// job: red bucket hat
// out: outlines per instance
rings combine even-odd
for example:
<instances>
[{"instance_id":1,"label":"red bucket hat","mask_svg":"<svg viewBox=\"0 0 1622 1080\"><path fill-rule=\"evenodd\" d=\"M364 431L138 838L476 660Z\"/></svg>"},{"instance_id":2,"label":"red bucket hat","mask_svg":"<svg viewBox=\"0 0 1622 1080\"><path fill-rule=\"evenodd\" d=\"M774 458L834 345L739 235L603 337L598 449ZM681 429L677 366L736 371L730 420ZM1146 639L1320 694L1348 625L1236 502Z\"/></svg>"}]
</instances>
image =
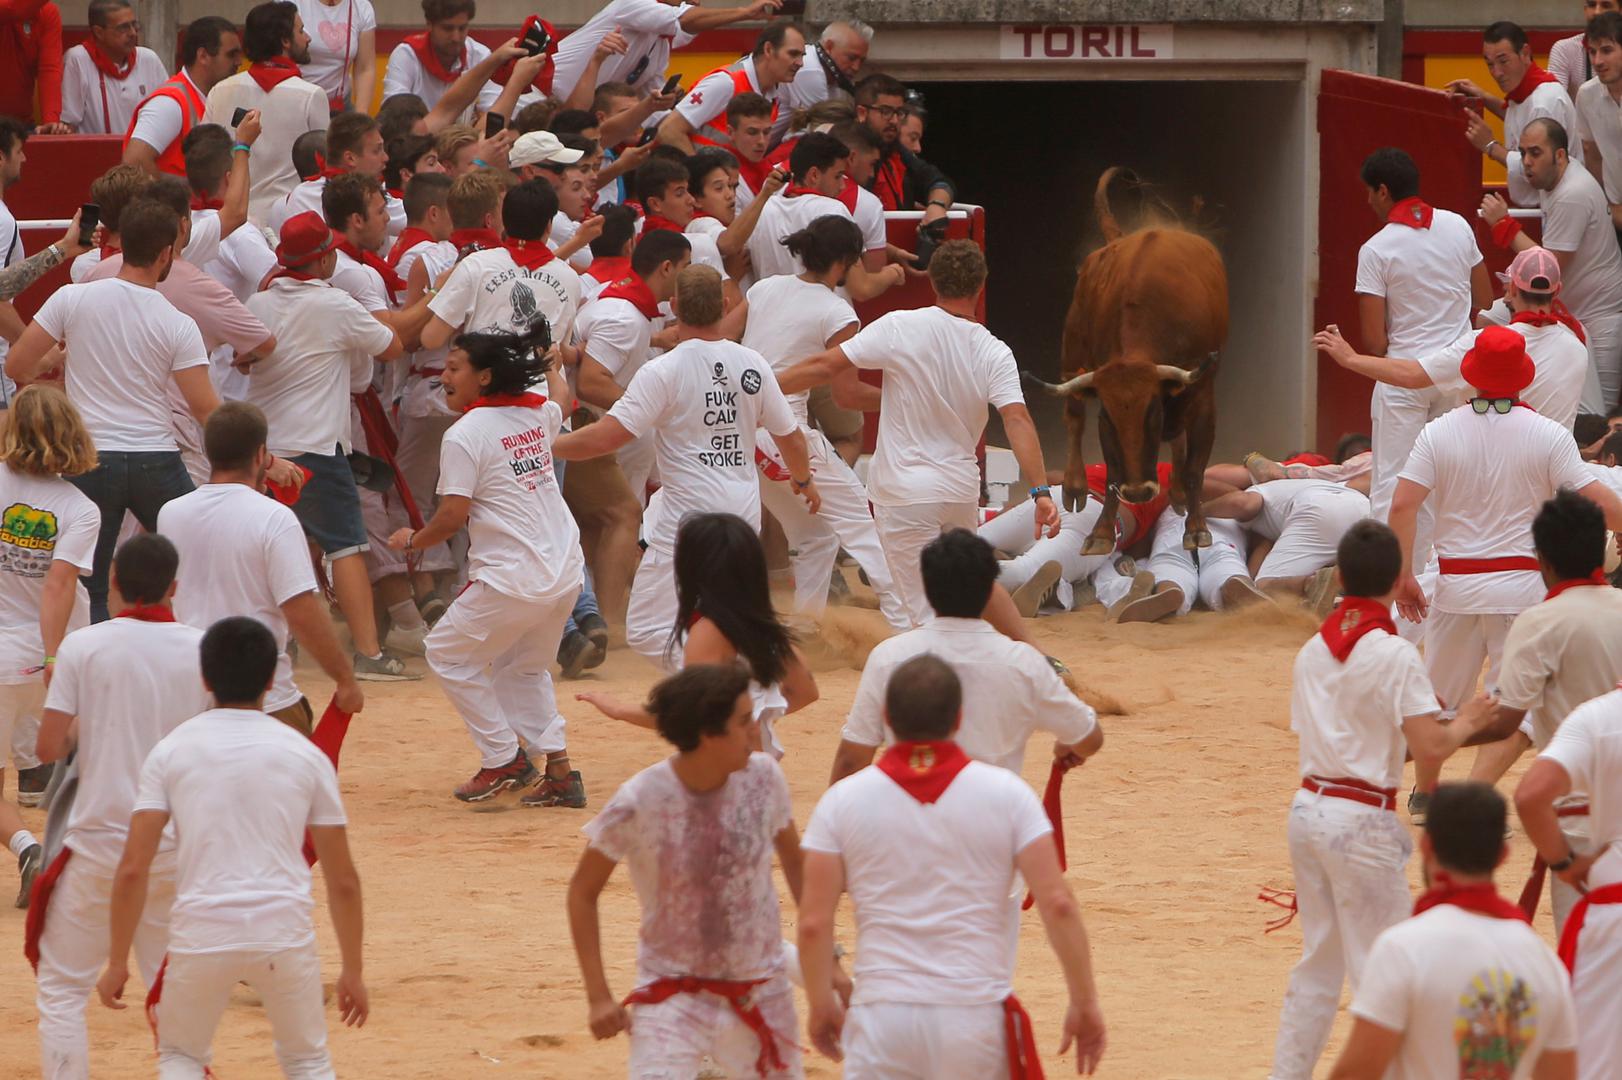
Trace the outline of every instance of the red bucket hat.
<instances>
[{"instance_id":1,"label":"red bucket hat","mask_svg":"<svg viewBox=\"0 0 1622 1080\"><path fill-rule=\"evenodd\" d=\"M280 266L290 269L302 267L314 262L339 245L340 239L318 212L306 211L289 218L280 229L280 243L275 251Z\"/></svg>"},{"instance_id":2,"label":"red bucket hat","mask_svg":"<svg viewBox=\"0 0 1622 1080\"><path fill-rule=\"evenodd\" d=\"M1533 381L1536 366L1526 351L1525 340L1521 334L1507 327L1491 326L1481 331L1475 339L1474 347L1462 357L1461 375L1483 398L1516 398Z\"/></svg>"}]
</instances>

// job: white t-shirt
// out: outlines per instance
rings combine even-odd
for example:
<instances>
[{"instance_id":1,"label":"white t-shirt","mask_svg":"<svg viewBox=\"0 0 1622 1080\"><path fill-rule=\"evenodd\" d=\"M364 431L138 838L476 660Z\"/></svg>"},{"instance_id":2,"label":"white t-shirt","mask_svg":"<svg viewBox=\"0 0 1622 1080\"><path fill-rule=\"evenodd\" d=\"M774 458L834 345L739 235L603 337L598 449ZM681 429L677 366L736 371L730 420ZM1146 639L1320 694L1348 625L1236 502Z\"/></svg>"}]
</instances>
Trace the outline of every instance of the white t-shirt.
<instances>
[{"instance_id":1,"label":"white t-shirt","mask_svg":"<svg viewBox=\"0 0 1622 1080\"><path fill-rule=\"evenodd\" d=\"M1024 403L1012 350L980 324L935 307L891 312L874 321L840 347L854 366L884 372L884 407L880 413L877 446L868 476L868 493L875 504L895 506L943 503L978 505L980 483L975 453L986 423L988 403L995 408Z\"/></svg>"},{"instance_id":2,"label":"white t-shirt","mask_svg":"<svg viewBox=\"0 0 1622 1080\"><path fill-rule=\"evenodd\" d=\"M1539 1057L1545 1050L1567 1051L1576 1049L1577 1031L1569 979L1558 957L1526 922L1474 913L1452 904L1441 904L1384 931L1374 942L1351 1006L1352 1015L1404 1036L1385 1080L1435 1080L1440 1077L1488 1075L1531 1080ZM1506 1055L1517 1063L1512 1072L1502 1070Z\"/></svg>"},{"instance_id":3,"label":"white t-shirt","mask_svg":"<svg viewBox=\"0 0 1622 1080\"><path fill-rule=\"evenodd\" d=\"M91 571L100 525L100 512L96 505L68 481L55 476L41 477L15 471L0 462L0 685L30 683L40 680L44 655L39 619L45 579L53 561L62 560L87 575ZM84 612L80 623L88 622L88 599L81 584L77 590Z\"/></svg>"},{"instance_id":4,"label":"white t-shirt","mask_svg":"<svg viewBox=\"0 0 1622 1080\"><path fill-rule=\"evenodd\" d=\"M643 530L648 546L672 554L680 521L692 513L723 512L736 514L758 530L760 523L759 478L754 455L757 429L764 427L771 435L785 435L798 430L798 423L768 364L758 353L732 342L691 339L645 365L607 415L618 420L634 437L652 436L662 488L649 501Z\"/></svg>"},{"instance_id":5,"label":"white t-shirt","mask_svg":"<svg viewBox=\"0 0 1622 1080\"><path fill-rule=\"evenodd\" d=\"M1369 501L1365 495L1342 484L1326 480L1284 478L1253 485L1250 490L1262 498L1262 511L1246 525L1253 532L1267 539L1278 541L1291 527L1307 529L1317 539L1326 541L1332 538L1324 533L1343 531L1347 523L1369 515ZM1331 539L1338 544L1337 534Z\"/></svg>"},{"instance_id":6,"label":"white t-shirt","mask_svg":"<svg viewBox=\"0 0 1622 1080\"><path fill-rule=\"evenodd\" d=\"M720 789L703 793L690 792L667 759L640 771L624 783L583 830L593 849L616 862L626 862L642 909L637 954L637 984L686 974L733 981L773 977L783 968L779 903L772 871L775 837L793 823L787 779L771 756L756 751L745 768L730 775Z\"/></svg>"},{"instance_id":7,"label":"white t-shirt","mask_svg":"<svg viewBox=\"0 0 1622 1080\"><path fill-rule=\"evenodd\" d=\"M63 53L61 121L73 126L77 135L97 134L122 136L128 129L136 108L144 98L170 77L164 63L154 51L141 45L136 48L133 69L124 79L108 78L97 69L85 46L81 43Z\"/></svg>"},{"instance_id":8,"label":"white t-shirt","mask_svg":"<svg viewBox=\"0 0 1622 1080\"><path fill-rule=\"evenodd\" d=\"M152 97L139 107L134 125L130 132L131 139L140 139L160 155L180 137L184 122L182 106L173 96ZM202 92L183 68L179 73L196 93L198 98L206 98Z\"/></svg>"},{"instance_id":9,"label":"white t-shirt","mask_svg":"<svg viewBox=\"0 0 1622 1080\"><path fill-rule=\"evenodd\" d=\"M450 348L446 346L432 350L423 349L411 354L400 404L401 415L417 419L457 415L448 406L440 377ZM397 270L406 279L416 261L423 261L429 281L437 280L439 275L456 264L458 253L456 247L447 241L439 242L424 241L410 249L401 257Z\"/></svg>"},{"instance_id":10,"label":"white t-shirt","mask_svg":"<svg viewBox=\"0 0 1622 1080\"><path fill-rule=\"evenodd\" d=\"M59 288L40 308L34 321L66 349L65 390L79 410L98 451L145 452L177 451L170 421L170 390L174 373L208 364L208 355L196 323L180 312L157 291L117 277Z\"/></svg>"},{"instance_id":11,"label":"white t-shirt","mask_svg":"<svg viewBox=\"0 0 1622 1080\"><path fill-rule=\"evenodd\" d=\"M281 82L267 93L247 71L227 77L210 90L203 121L224 127L234 135L231 120L237 109L259 109L262 130L249 155L249 217L260 222L270 209L301 183L291 158L293 143L307 131L328 129L331 114L326 92L312 81L296 76ZM319 0L308 0L319 7Z\"/></svg>"},{"instance_id":12,"label":"white t-shirt","mask_svg":"<svg viewBox=\"0 0 1622 1080\"><path fill-rule=\"evenodd\" d=\"M1584 467L1569 430L1529 409L1512 408L1508 414L1476 415L1470 406L1461 406L1428 423L1417 439L1400 476L1430 489L1428 502L1435 516L1434 545L1439 558L1489 558L1534 555L1531 524L1541 505L1563 487L1580 489L1595 481ZM1438 611L1457 613L1517 613L1540 601L1547 590L1537 570L1514 570L1475 574L1441 574L1432 599Z\"/></svg>"},{"instance_id":13,"label":"white t-shirt","mask_svg":"<svg viewBox=\"0 0 1622 1080\"><path fill-rule=\"evenodd\" d=\"M1590 890L1622 881L1622 793L1622 691L1613 690L1576 707L1562 723L1540 755L1559 763L1569 775L1574 793L1586 794L1590 805L1589 832L1594 849L1604 851L1589 872L1588 885Z\"/></svg>"},{"instance_id":14,"label":"white t-shirt","mask_svg":"<svg viewBox=\"0 0 1622 1080\"><path fill-rule=\"evenodd\" d=\"M377 270L358 261L343 251L339 251L330 284L335 288L348 294L360 304L368 313L389 311L392 307L386 286L381 275Z\"/></svg>"},{"instance_id":15,"label":"white t-shirt","mask_svg":"<svg viewBox=\"0 0 1622 1080\"><path fill-rule=\"evenodd\" d=\"M496 333L527 333L538 316L546 318L554 344L570 341L580 304L580 275L565 262L555 258L536 268L527 270L519 267L506 247L475 251L458 262L444 286L429 302L430 312L461 332Z\"/></svg>"},{"instance_id":16,"label":"white t-shirt","mask_svg":"<svg viewBox=\"0 0 1622 1080\"><path fill-rule=\"evenodd\" d=\"M1402 727L1405 718L1439 713L1440 706L1417 648L1400 637L1376 629L1361 637L1344 663L1335 660L1321 634L1314 634L1298 652L1294 662L1290 728L1298 734L1300 775L1328 778L1354 778L1383 789L1401 786L1407 743Z\"/></svg>"},{"instance_id":17,"label":"white t-shirt","mask_svg":"<svg viewBox=\"0 0 1622 1080\"><path fill-rule=\"evenodd\" d=\"M823 216L835 216L854 221L850 211L836 199L814 194L801 194L791 198L780 194L768 200L747 243L753 271L757 279L763 280L774 275L804 273L804 264L783 246L782 240Z\"/></svg>"},{"instance_id":18,"label":"white t-shirt","mask_svg":"<svg viewBox=\"0 0 1622 1080\"><path fill-rule=\"evenodd\" d=\"M1021 773L1027 740L1037 731L1050 732L1059 743L1073 744L1089 736L1098 724L1093 709L1070 692L1042 654L1032 646L1005 637L984 620L937 616L930 622L879 643L869 656L840 737L863 746L880 746L894 741L883 717L885 693L893 672L904 662L926 653L941 657L957 671L963 687L963 725L954 737L970 758Z\"/></svg>"},{"instance_id":19,"label":"white t-shirt","mask_svg":"<svg viewBox=\"0 0 1622 1080\"><path fill-rule=\"evenodd\" d=\"M1522 398L1540 414L1570 430L1578 412L1580 399L1589 367L1587 348L1568 327L1560 324L1537 326L1526 323L1511 323L1509 327L1525 337L1528 353L1536 365L1533 381L1522 393ZM1474 345L1478 331L1471 329L1439 352L1418 356L1418 361L1437 388L1453 396L1455 403L1461 403L1474 394L1461 372L1462 359Z\"/></svg>"},{"instance_id":20,"label":"white t-shirt","mask_svg":"<svg viewBox=\"0 0 1622 1080\"><path fill-rule=\"evenodd\" d=\"M576 323L577 343L592 359L602 366L622 389L628 388L635 374L648 362L652 331L652 324L631 301L616 297L605 298L599 297L588 304L581 310Z\"/></svg>"},{"instance_id":21,"label":"white t-shirt","mask_svg":"<svg viewBox=\"0 0 1622 1080\"><path fill-rule=\"evenodd\" d=\"M1585 34L1580 33L1558 40L1550 48L1546 70L1557 78L1568 93L1575 97L1581 86L1591 76L1586 51Z\"/></svg>"},{"instance_id":22,"label":"white t-shirt","mask_svg":"<svg viewBox=\"0 0 1622 1080\"><path fill-rule=\"evenodd\" d=\"M1429 229L1419 229L1390 221L1363 245L1359 253L1355 292L1385 299L1388 342L1386 355L1397 357L1422 356L1445 347L1469 329L1472 311L1471 272L1483 260L1471 225L1459 214L1437 208Z\"/></svg>"},{"instance_id":23,"label":"white t-shirt","mask_svg":"<svg viewBox=\"0 0 1622 1080\"><path fill-rule=\"evenodd\" d=\"M432 110L451 85L428 73L410 44L402 41L391 52L387 62L383 85L382 100L401 93L415 94ZM476 111L488 111L500 95L502 87L492 81L487 81L480 91L474 104L463 111L456 119L456 123L469 123ZM463 61L453 69L452 74L459 75L482 62L490 53L490 49L471 36L466 39Z\"/></svg>"},{"instance_id":24,"label":"white t-shirt","mask_svg":"<svg viewBox=\"0 0 1622 1080\"><path fill-rule=\"evenodd\" d=\"M278 238L281 228L289 218L307 211L313 211L319 215L323 213L322 196L324 192L325 177L299 183L290 190L284 199L272 200L263 212L263 219L254 219ZM385 209L389 218L386 241L377 253L386 254L396 237L405 229L407 222L402 200L384 191Z\"/></svg>"},{"instance_id":25,"label":"white t-shirt","mask_svg":"<svg viewBox=\"0 0 1622 1080\"><path fill-rule=\"evenodd\" d=\"M1012 991L1020 912L1011 896L1018 854L1053 831L1036 795L1016 773L972 760L933 804L922 804L878 767L868 767L830 787L814 809L802 839L803 850L840 856L858 927L852 1005L879 1003L969 1005L1003 1001Z\"/></svg>"},{"instance_id":26,"label":"white t-shirt","mask_svg":"<svg viewBox=\"0 0 1622 1080\"><path fill-rule=\"evenodd\" d=\"M888 250L888 234L883 203L874 193L865 188L857 186L856 206L852 215L862 232L865 252Z\"/></svg>"},{"instance_id":27,"label":"white t-shirt","mask_svg":"<svg viewBox=\"0 0 1622 1080\"><path fill-rule=\"evenodd\" d=\"M784 274L762 279L748 290L749 316L741 341L745 347L753 349L765 358L778 375L800 361L825 350L827 341L846 328L858 324L858 317L849 303L832 290L820 284L803 281L796 275ZM789 395L788 400L802 426L808 424L807 391Z\"/></svg>"},{"instance_id":28,"label":"white t-shirt","mask_svg":"<svg viewBox=\"0 0 1622 1080\"><path fill-rule=\"evenodd\" d=\"M260 285L268 274L278 266L273 246L261 229L250 224L235 230L221 241L218 257L202 268L211 276L220 282L244 303L260 290Z\"/></svg>"},{"instance_id":29,"label":"white t-shirt","mask_svg":"<svg viewBox=\"0 0 1622 1080\"><path fill-rule=\"evenodd\" d=\"M1571 96L1559 82L1547 82L1537 86L1524 102L1516 103L1505 100L1504 127L1507 156L1506 167L1510 199L1517 204L1529 207L1537 202L1539 193L1526 178L1518 149L1520 132L1535 119L1546 117L1558 122L1570 137L1579 130L1577 112ZM1568 152L1571 165L1583 165L1583 150L1581 142L1573 136L1569 140Z\"/></svg>"},{"instance_id":30,"label":"white t-shirt","mask_svg":"<svg viewBox=\"0 0 1622 1080\"><path fill-rule=\"evenodd\" d=\"M1539 193L1543 210L1542 246L1552 251L1573 256L1563 265L1561 299L1581 321L1590 317L1608 317L1622 310L1622 260L1604 191L1585 167L1579 167L1574 158L1553 190Z\"/></svg>"},{"instance_id":31,"label":"white t-shirt","mask_svg":"<svg viewBox=\"0 0 1622 1080\"><path fill-rule=\"evenodd\" d=\"M1622 466L1614 467L1608 467L1595 463L1585 462L1585 470L1590 474L1591 478L1598 480L1622 498Z\"/></svg>"},{"instance_id":32,"label":"white t-shirt","mask_svg":"<svg viewBox=\"0 0 1622 1080\"><path fill-rule=\"evenodd\" d=\"M699 79L676 105L674 111L690 123L695 131L699 132L719 119L723 120L729 103L737 91L733 68L746 72L748 88L775 103L781 87L775 87L770 91L763 91L752 55L725 69L712 72Z\"/></svg>"},{"instance_id":33,"label":"white t-shirt","mask_svg":"<svg viewBox=\"0 0 1622 1080\"><path fill-rule=\"evenodd\" d=\"M1539 749L1547 746L1559 725L1577 706L1614 689L1622 677L1622 590L1606 587L1574 587L1519 613L1504 642L1497 694L1504 706L1529 712L1521 727Z\"/></svg>"},{"instance_id":34,"label":"white t-shirt","mask_svg":"<svg viewBox=\"0 0 1622 1080\"><path fill-rule=\"evenodd\" d=\"M341 0L332 7L317 0L294 0L303 19L305 30L310 36L309 61L301 65L303 78L318 86L328 98L345 99L353 94L349 67L355 62L361 34L377 30L377 18L372 4L367 0Z\"/></svg>"},{"instance_id":35,"label":"white t-shirt","mask_svg":"<svg viewBox=\"0 0 1622 1080\"><path fill-rule=\"evenodd\" d=\"M76 718L77 752L80 786L72 804L65 841L76 857L109 876L122 856L142 766L153 747L180 724L210 707L210 696L202 682L199 649L204 630L182 623L147 622L126 618L115 618L68 634L59 647L45 707ZM167 829L163 849L172 850L173 837Z\"/></svg>"},{"instance_id":36,"label":"white t-shirt","mask_svg":"<svg viewBox=\"0 0 1622 1080\"><path fill-rule=\"evenodd\" d=\"M1577 129L1573 138L1595 143L1601 155L1604 177L1603 186L1607 201L1612 204L1622 203L1622 107L1596 76L1583 84L1576 94Z\"/></svg>"},{"instance_id":37,"label":"white t-shirt","mask_svg":"<svg viewBox=\"0 0 1622 1080\"><path fill-rule=\"evenodd\" d=\"M280 277L266 290L249 299L248 305L278 339L275 350L250 368L248 399L264 411L269 425L269 446L273 454L288 456L306 453L330 455L340 451L347 453L351 445L350 406L351 366L385 352L393 340L391 331L376 320L352 296L324 281L301 281Z\"/></svg>"},{"instance_id":38,"label":"white t-shirt","mask_svg":"<svg viewBox=\"0 0 1622 1080\"><path fill-rule=\"evenodd\" d=\"M618 30L628 43L625 53L604 59L597 76L597 85L614 81L629 83L642 97L661 89L666 79L672 47L683 47L694 37L681 29L680 17L693 8L692 3L667 4L657 0L611 0L584 24L563 37L554 59L553 95L566 100L579 81L595 49L610 31Z\"/></svg>"},{"instance_id":39,"label":"white t-shirt","mask_svg":"<svg viewBox=\"0 0 1622 1080\"><path fill-rule=\"evenodd\" d=\"M286 650L289 629L281 604L318 588L305 535L293 511L270 497L239 483L209 483L164 505L158 516L158 532L172 540L180 556L174 607L177 618L201 630L228 616L250 616L266 626L275 637L279 652L278 665L263 707L273 712L294 704L302 697L292 678L292 666Z\"/></svg>"},{"instance_id":40,"label":"white t-shirt","mask_svg":"<svg viewBox=\"0 0 1622 1080\"><path fill-rule=\"evenodd\" d=\"M188 720L156 745L142 769L134 811L168 812L177 836L176 896L171 913L168 951L173 954L237 951L277 951L313 945L311 874L302 852L306 827L344 825L346 819L332 762L305 736L266 714L243 709L213 709Z\"/></svg>"},{"instance_id":41,"label":"white t-shirt","mask_svg":"<svg viewBox=\"0 0 1622 1080\"><path fill-rule=\"evenodd\" d=\"M440 448L439 496L465 496L471 500L467 577L509 596L539 599L580 588L584 566L577 526L556 482L551 447L564 420L560 404L548 400L538 408L480 407L464 412L445 434Z\"/></svg>"}]
</instances>

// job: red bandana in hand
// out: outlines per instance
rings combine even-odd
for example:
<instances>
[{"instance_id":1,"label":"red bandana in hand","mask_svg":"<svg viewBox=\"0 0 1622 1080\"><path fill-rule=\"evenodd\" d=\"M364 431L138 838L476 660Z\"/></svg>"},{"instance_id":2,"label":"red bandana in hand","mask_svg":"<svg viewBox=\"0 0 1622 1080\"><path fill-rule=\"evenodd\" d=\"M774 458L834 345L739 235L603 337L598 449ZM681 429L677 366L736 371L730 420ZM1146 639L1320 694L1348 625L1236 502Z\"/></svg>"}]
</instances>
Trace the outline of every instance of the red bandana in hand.
<instances>
[{"instance_id":1,"label":"red bandana in hand","mask_svg":"<svg viewBox=\"0 0 1622 1080\"><path fill-rule=\"evenodd\" d=\"M533 270L545 265L555 259L555 255L544 241L536 240L526 241L509 238L504 241L504 245L516 264L525 270Z\"/></svg>"},{"instance_id":2,"label":"red bandana in hand","mask_svg":"<svg viewBox=\"0 0 1622 1080\"><path fill-rule=\"evenodd\" d=\"M544 29L548 42L545 52L546 60L530 84L536 90L544 94L550 94L555 73L554 57L559 47L558 35L552 24L536 15L530 14L517 33L521 41L537 24ZM514 73L517 60L504 63L492 76L491 80L505 87Z\"/></svg>"},{"instance_id":3,"label":"red bandana in hand","mask_svg":"<svg viewBox=\"0 0 1622 1080\"><path fill-rule=\"evenodd\" d=\"M1387 217L1386 221L1425 231L1431 227L1435 209L1416 196L1401 200L1394 204Z\"/></svg>"},{"instance_id":4,"label":"red bandana in hand","mask_svg":"<svg viewBox=\"0 0 1622 1080\"><path fill-rule=\"evenodd\" d=\"M397 270L374 252L361 250L349 240L340 240L336 248L356 261L378 272L388 293L390 302L397 303L397 295L406 289L406 282L398 276Z\"/></svg>"},{"instance_id":5,"label":"red bandana in hand","mask_svg":"<svg viewBox=\"0 0 1622 1080\"><path fill-rule=\"evenodd\" d=\"M1609 583L1602 568L1593 571L1589 577L1564 580L1557 583L1546 593L1545 601L1549 600L1572 588L1591 586L1608 587Z\"/></svg>"},{"instance_id":6,"label":"red bandana in hand","mask_svg":"<svg viewBox=\"0 0 1622 1080\"><path fill-rule=\"evenodd\" d=\"M120 618L127 618L150 622L176 622L175 617L171 608L164 604L148 605L136 604L119 611L115 617Z\"/></svg>"},{"instance_id":7,"label":"red bandana in hand","mask_svg":"<svg viewBox=\"0 0 1622 1080\"><path fill-rule=\"evenodd\" d=\"M428 32L424 31L405 36L404 42L412 49L425 72L434 78L445 83L451 83L467 69L467 49L464 44L454 70L447 69L430 44Z\"/></svg>"},{"instance_id":8,"label":"red bandana in hand","mask_svg":"<svg viewBox=\"0 0 1622 1080\"><path fill-rule=\"evenodd\" d=\"M627 276L612 283L600 293L599 299L617 298L630 301L645 318L652 320L660 316L659 303L642 277L632 270Z\"/></svg>"},{"instance_id":9,"label":"red bandana in hand","mask_svg":"<svg viewBox=\"0 0 1622 1080\"><path fill-rule=\"evenodd\" d=\"M1524 77L1514 90L1509 91L1505 96L1508 102L1519 104L1524 102L1541 84L1557 82L1557 78L1534 62L1529 67Z\"/></svg>"},{"instance_id":10,"label":"red bandana in hand","mask_svg":"<svg viewBox=\"0 0 1622 1080\"><path fill-rule=\"evenodd\" d=\"M407 226L399 235L394 245L386 258L386 263L397 271L400 262L405 254L418 245L425 242L433 242L433 238L426 230L413 226Z\"/></svg>"},{"instance_id":11,"label":"red bandana in hand","mask_svg":"<svg viewBox=\"0 0 1622 1080\"><path fill-rule=\"evenodd\" d=\"M971 761L953 740L935 741L898 742L887 750L877 762L877 767L920 803L932 804L940 798L955 778Z\"/></svg>"},{"instance_id":12,"label":"red bandana in hand","mask_svg":"<svg viewBox=\"0 0 1622 1080\"><path fill-rule=\"evenodd\" d=\"M1511 320L1511 324L1523 324L1535 326L1565 325L1582 343L1586 344L1586 335L1581 323L1569 309L1560 300L1555 300L1549 312L1524 311L1515 313Z\"/></svg>"},{"instance_id":13,"label":"red bandana in hand","mask_svg":"<svg viewBox=\"0 0 1622 1080\"><path fill-rule=\"evenodd\" d=\"M286 80L302 74L300 66L287 56L277 56L269 60L256 62L249 66L248 74L266 94Z\"/></svg>"},{"instance_id":14,"label":"red bandana in hand","mask_svg":"<svg viewBox=\"0 0 1622 1080\"><path fill-rule=\"evenodd\" d=\"M128 54L122 66L113 61L98 45L93 38L87 38L83 44L97 71L107 77L122 81L130 76L135 68L136 52L132 49Z\"/></svg>"},{"instance_id":15,"label":"red bandana in hand","mask_svg":"<svg viewBox=\"0 0 1622 1080\"><path fill-rule=\"evenodd\" d=\"M1320 633L1334 658L1342 664L1347 660L1358 641L1366 634L1376 629L1382 629L1394 636L1397 632L1388 607L1365 598L1347 596L1336 606L1321 626Z\"/></svg>"},{"instance_id":16,"label":"red bandana in hand","mask_svg":"<svg viewBox=\"0 0 1622 1080\"><path fill-rule=\"evenodd\" d=\"M531 392L518 394L501 394L481 396L467 406L464 412L483 407L505 407L538 408L544 405L548 399L543 395Z\"/></svg>"},{"instance_id":17,"label":"red bandana in hand","mask_svg":"<svg viewBox=\"0 0 1622 1080\"><path fill-rule=\"evenodd\" d=\"M1454 884L1445 874L1436 874L1431 889L1419 897L1414 906L1413 915L1418 915L1441 904L1451 904L1476 913L1502 919L1513 919L1525 922L1531 921L1520 907L1499 895L1492 884L1462 886Z\"/></svg>"}]
</instances>

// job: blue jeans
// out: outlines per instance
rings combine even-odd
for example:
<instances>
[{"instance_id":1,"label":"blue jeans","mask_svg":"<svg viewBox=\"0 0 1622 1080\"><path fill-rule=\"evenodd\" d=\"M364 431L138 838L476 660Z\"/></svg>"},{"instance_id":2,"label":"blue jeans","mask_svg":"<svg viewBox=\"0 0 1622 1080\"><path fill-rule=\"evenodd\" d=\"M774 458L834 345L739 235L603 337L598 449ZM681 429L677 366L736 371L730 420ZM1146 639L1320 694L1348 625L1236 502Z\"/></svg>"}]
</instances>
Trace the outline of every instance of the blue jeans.
<instances>
[{"instance_id":1,"label":"blue jeans","mask_svg":"<svg viewBox=\"0 0 1622 1080\"><path fill-rule=\"evenodd\" d=\"M101 451L97 469L70 481L100 509L100 527L91 573L85 581L91 602L92 621L99 622L109 618L108 602L109 572L125 512L131 512L145 530L156 531L158 512L168 501L194 491L194 486L178 451Z\"/></svg>"},{"instance_id":2,"label":"blue jeans","mask_svg":"<svg viewBox=\"0 0 1622 1080\"><path fill-rule=\"evenodd\" d=\"M600 612L594 590L591 572L588 565L585 570L581 592L566 623L564 632L565 636L578 630L578 621L588 616L599 616ZM566 462L554 459L555 481L560 491L564 481Z\"/></svg>"}]
</instances>

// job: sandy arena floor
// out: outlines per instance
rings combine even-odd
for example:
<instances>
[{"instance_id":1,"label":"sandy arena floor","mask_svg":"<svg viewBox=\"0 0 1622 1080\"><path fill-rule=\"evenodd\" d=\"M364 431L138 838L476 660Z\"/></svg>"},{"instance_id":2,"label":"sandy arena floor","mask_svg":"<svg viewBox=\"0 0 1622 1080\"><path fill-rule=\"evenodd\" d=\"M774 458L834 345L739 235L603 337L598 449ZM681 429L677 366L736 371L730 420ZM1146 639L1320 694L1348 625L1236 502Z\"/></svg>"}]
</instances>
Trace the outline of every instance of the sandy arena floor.
<instances>
[{"instance_id":1,"label":"sandy arena floor","mask_svg":"<svg viewBox=\"0 0 1622 1080\"><path fill-rule=\"evenodd\" d=\"M1256 611L1227 616L1199 613L1172 625L1111 626L1096 608L1035 623L1038 643L1069 663L1085 686L1116 698L1126 713L1105 716L1106 747L1066 782L1066 822L1071 882L1084 906L1110 1039L1100 1075L1135 1080L1230 1080L1265 1077L1288 970L1300 952L1299 927L1263 936L1277 910L1256 902L1260 885L1291 886L1284 822L1296 780L1295 742L1288 730L1288 689L1292 656L1314 627L1305 617ZM364 1030L333 1029L331 1043L339 1076L388 1079L473 1077L588 1078L623 1076L628 1044L592 1040L567 927L564 894L591 810L521 810L513 797L475 809L453 801L449 791L478 764L463 727L430 677L418 683L367 686L368 703L345 744L341 779L367 905L366 973L373 1013ZM822 700L779 725L800 826L823 790L846 706L855 692L862 638L884 635L877 611L845 609L816 654ZM651 666L622 649L585 680L560 685L573 756L597 808L623 779L667 753L654 734L604 720L570 696L585 688L638 696L655 680ZM38 1076L32 977L21 953L23 911L0 910L0 1075L17 1080ZM1063 981L1033 910L1025 914L1016 989L1032 1014L1050 1077L1074 1073L1074 1060L1055 1055L1065 1000ZM92 1003L89 1013L94 1075L113 1078L155 1075L151 1037L138 1007L117 1014ZM241 988L214 1043L221 1080L277 1077L268 1024ZM637 903L623 870L605 893L602 936L612 985L620 995L631 990ZM336 975L337 951L322 899L316 920L329 980ZM1025 776L1039 791L1047 773L1047 739L1030 746ZM1518 889L1532 854L1518 835L1505 889ZM299 676L312 701L325 701L330 686L306 669ZM837 1078L839 1067L812 1053L807 1076ZM784 933L792 935L793 909L785 900ZM841 939L854 943L847 907ZM1459 757L1447 772L1466 772L1468 757ZM1553 940L1546 910L1537 925ZM1344 1013L1328 1057L1344 1035ZM41 815L24 811L37 832Z\"/></svg>"}]
</instances>

